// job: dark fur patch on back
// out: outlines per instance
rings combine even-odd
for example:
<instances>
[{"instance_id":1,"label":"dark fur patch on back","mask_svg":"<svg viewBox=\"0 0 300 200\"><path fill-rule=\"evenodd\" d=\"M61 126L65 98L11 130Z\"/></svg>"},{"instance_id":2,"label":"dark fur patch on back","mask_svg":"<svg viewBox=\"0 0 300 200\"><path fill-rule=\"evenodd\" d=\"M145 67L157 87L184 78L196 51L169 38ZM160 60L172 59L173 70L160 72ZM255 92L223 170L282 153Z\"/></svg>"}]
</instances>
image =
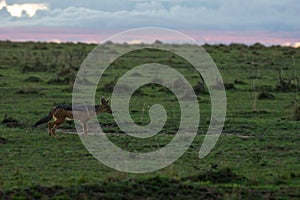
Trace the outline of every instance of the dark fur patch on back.
<instances>
[{"instance_id":1,"label":"dark fur patch on back","mask_svg":"<svg viewBox=\"0 0 300 200\"><path fill-rule=\"evenodd\" d=\"M66 110L71 110L72 112L72 105L64 104L60 105L59 105L55 108L59 109L58 108Z\"/></svg>"}]
</instances>

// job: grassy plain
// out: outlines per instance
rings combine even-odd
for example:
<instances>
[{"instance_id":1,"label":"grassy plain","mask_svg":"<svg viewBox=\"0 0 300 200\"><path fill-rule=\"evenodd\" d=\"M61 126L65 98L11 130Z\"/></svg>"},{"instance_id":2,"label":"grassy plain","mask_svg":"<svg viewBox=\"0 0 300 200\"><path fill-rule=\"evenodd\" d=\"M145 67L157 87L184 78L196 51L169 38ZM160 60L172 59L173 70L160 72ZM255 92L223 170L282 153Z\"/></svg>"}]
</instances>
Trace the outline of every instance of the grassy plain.
<instances>
[{"instance_id":1,"label":"grassy plain","mask_svg":"<svg viewBox=\"0 0 300 200\"><path fill-rule=\"evenodd\" d=\"M72 102L72 85L80 65L86 56L96 46L91 44L14 42L2 41L0 45L0 88L1 92L0 103L2 122L0 126L0 197L20 199L25 198L83 199L100 198L108 199L119 198L173 198L240 199L296 199L300 197L300 118L297 113L299 84L295 78L300 75L300 49L276 46L268 47L258 44L248 46L240 44L224 45L203 45L216 63L226 84L227 106L227 116L222 134L215 147L209 155L202 159L198 159L198 152L209 124L210 114L210 97L205 91L197 94L201 113L201 120L196 138L184 155L168 167L155 172L143 174L134 174L119 172L108 167L96 160L86 149L77 135L65 133L74 131L74 123L65 123L57 133L64 139L56 140L48 136L45 125L33 129L34 123L49 112L54 105ZM133 119L137 124L144 125L149 124L148 107L159 102L167 109L168 119L162 131L152 138L139 140L125 135L118 127L112 115L104 114L98 116L99 121L110 140L122 148L130 151L143 152L158 149L170 142L176 133L180 119L180 108L175 96L163 87L156 85L146 85L136 92L130 102L130 111ZM114 62L105 73L97 88L96 101L101 96L110 97L114 81L132 67L155 60L160 63L172 66L183 74L195 88L201 77L191 67L180 58L163 52L155 52L146 50L132 53ZM107 49L126 48L126 45L108 43L103 46ZM193 51L194 46L184 45L187 51ZM285 88L282 84L290 82ZM283 82L280 84L279 73Z\"/></svg>"}]
</instances>

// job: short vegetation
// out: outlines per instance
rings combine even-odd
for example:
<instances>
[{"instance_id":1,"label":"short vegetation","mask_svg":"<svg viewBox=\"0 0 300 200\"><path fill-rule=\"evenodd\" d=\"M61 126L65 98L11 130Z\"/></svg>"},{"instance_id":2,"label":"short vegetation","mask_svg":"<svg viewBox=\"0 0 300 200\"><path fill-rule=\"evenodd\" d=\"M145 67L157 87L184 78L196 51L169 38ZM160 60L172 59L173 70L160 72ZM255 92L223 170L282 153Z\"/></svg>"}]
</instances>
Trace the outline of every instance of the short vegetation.
<instances>
[{"instance_id":1,"label":"short vegetation","mask_svg":"<svg viewBox=\"0 0 300 200\"><path fill-rule=\"evenodd\" d=\"M64 138L57 140L49 137L45 126L33 128L34 123L49 112L52 107L59 104L72 104L73 85L78 70L85 57L97 45L78 43L62 43L20 42L0 41L0 81L1 103L0 130L0 199L123 199L181 199L185 198L220 199L296 199L300 197L300 172L299 147L300 113L299 102L300 48L274 46L267 47L258 43L249 46L241 44L219 45L207 45L203 46L214 60L220 71L225 86L227 98L227 116L222 134L212 152L202 159L198 158L199 150L210 122L211 106L208 88L203 81L202 76L179 56L156 50L147 49L132 52L114 61L104 73L97 87L95 102L101 96L110 97L115 85L122 74L136 66L152 61L173 67L187 78L194 89L199 103L201 120L195 140L182 157L169 166L156 172L141 174L134 174L119 172L108 167L98 161L89 153L75 133L75 126L73 122L63 124L56 133ZM118 127L112 115L106 114L98 115L99 122L111 141L125 150L136 152L148 152L161 148L170 142L179 128L180 116L180 106L177 99L170 90L158 84L147 84L135 91L130 101L130 111L132 119L139 125L146 125L150 122L148 111L152 104L160 104L165 107L168 117L165 125L160 133L150 138L140 139L128 136ZM113 52L118 48L128 48L129 44L116 44L109 42L102 47ZM196 52L194 46L182 44L186 51ZM179 88L182 84L182 80L176 80L173 85ZM88 76L79 80L87 83L91 82ZM223 89L218 81L212 88ZM121 89L126 93L127 89L125 84ZM143 76L135 72L134 77ZM164 45L159 41L154 45ZM191 94L184 94L183 99Z\"/></svg>"}]
</instances>

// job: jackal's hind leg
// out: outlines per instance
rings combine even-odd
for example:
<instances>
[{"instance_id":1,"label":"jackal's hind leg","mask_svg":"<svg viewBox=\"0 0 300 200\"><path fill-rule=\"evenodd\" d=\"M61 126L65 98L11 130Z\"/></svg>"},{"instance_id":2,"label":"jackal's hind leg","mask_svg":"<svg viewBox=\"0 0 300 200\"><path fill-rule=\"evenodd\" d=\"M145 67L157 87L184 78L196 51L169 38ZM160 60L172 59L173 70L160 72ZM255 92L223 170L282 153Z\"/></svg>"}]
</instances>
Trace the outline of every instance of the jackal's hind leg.
<instances>
[{"instance_id":1,"label":"jackal's hind leg","mask_svg":"<svg viewBox=\"0 0 300 200\"><path fill-rule=\"evenodd\" d=\"M49 122L48 125L48 132L50 137L52 135L52 131L51 131L54 125L54 122Z\"/></svg>"},{"instance_id":2,"label":"jackal's hind leg","mask_svg":"<svg viewBox=\"0 0 300 200\"><path fill-rule=\"evenodd\" d=\"M49 131L49 135L50 135L57 139L61 137L57 136L55 132L59 125L60 125L65 122L63 121L65 120L60 120L62 121L58 121L50 122L48 128L50 129Z\"/></svg>"}]
</instances>

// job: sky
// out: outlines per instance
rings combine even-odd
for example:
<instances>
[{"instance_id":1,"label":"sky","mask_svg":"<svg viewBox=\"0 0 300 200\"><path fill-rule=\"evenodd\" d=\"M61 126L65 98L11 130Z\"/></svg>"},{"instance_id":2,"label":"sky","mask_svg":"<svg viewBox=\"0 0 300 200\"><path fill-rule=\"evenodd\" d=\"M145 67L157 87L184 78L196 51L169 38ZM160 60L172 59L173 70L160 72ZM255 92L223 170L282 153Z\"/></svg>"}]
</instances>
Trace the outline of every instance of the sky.
<instances>
[{"instance_id":1,"label":"sky","mask_svg":"<svg viewBox=\"0 0 300 200\"><path fill-rule=\"evenodd\" d=\"M150 1L142 0L75 0L71 1L53 0L0 0L0 40L25 41L82 42L101 42L111 35L134 28L151 27L157 27L173 29L184 33L191 37L199 43L239 43L252 44L258 42L267 45L284 45L298 47L300 46L300 0L254 0L250 1L242 0L154 0Z\"/></svg>"}]
</instances>

